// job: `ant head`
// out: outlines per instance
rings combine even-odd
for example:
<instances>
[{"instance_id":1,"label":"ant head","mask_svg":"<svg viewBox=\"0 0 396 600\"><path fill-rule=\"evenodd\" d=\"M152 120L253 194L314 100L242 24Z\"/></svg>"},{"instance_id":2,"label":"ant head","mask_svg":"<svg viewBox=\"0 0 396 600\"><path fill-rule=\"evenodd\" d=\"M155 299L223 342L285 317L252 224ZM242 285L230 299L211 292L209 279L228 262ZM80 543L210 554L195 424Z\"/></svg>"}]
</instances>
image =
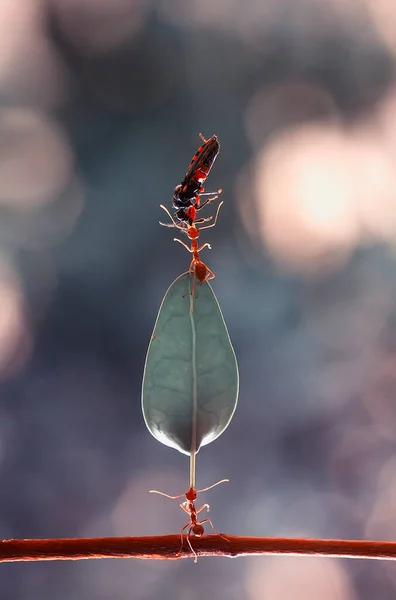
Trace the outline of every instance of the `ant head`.
<instances>
[{"instance_id":1,"label":"ant head","mask_svg":"<svg viewBox=\"0 0 396 600\"><path fill-rule=\"evenodd\" d=\"M197 227L193 225L188 228L188 236L190 240L197 239L199 236L199 231Z\"/></svg>"},{"instance_id":2,"label":"ant head","mask_svg":"<svg viewBox=\"0 0 396 600\"><path fill-rule=\"evenodd\" d=\"M198 537L202 537L204 534L204 526L198 523L193 526L191 531L194 536Z\"/></svg>"},{"instance_id":3,"label":"ant head","mask_svg":"<svg viewBox=\"0 0 396 600\"><path fill-rule=\"evenodd\" d=\"M197 493L195 489L192 487L191 486L185 495L186 499L186 500L194 502L195 501L197 497Z\"/></svg>"}]
</instances>

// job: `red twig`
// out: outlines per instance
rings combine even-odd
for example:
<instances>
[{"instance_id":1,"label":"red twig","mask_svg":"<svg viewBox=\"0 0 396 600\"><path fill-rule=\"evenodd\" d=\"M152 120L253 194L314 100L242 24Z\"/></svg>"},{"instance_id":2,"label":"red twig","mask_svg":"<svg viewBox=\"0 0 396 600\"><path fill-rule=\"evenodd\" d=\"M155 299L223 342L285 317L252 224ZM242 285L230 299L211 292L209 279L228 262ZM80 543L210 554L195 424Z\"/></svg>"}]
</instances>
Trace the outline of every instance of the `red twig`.
<instances>
[{"instance_id":1,"label":"red twig","mask_svg":"<svg viewBox=\"0 0 396 600\"><path fill-rule=\"evenodd\" d=\"M173 559L193 557L191 551L186 542L180 554L180 534L173 535L142 537L126 537L51 539L38 539L6 540L0 541L0 562L48 560L73 560L107 558ZM191 542L198 556L223 556L232 557L244 555L266 555L273 554L315 556L323 556L396 560L396 542L336 540L285 538L242 537L223 534L228 541L217 535L206 535L201 538L191 538Z\"/></svg>"}]
</instances>

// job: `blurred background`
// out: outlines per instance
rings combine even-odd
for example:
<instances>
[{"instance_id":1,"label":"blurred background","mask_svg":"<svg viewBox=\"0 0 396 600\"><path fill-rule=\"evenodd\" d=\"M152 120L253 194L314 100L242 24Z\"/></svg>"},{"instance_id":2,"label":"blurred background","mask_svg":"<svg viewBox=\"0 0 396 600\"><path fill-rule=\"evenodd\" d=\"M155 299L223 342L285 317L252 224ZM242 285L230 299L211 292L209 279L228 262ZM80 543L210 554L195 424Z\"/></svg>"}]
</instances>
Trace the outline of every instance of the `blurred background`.
<instances>
[{"instance_id":1,"label":"blurred background","mask_svg":"<svg viewBox=\"0 0 396 600\"><path fill-rule=\"evenodd\" d=\"M187 520L176 501L147 494L153 488L177 495L188 488L188 458L158 443L146 430L139 403L145 354L161 299L170 283L189 266L190 255L172 240L174 231L159 227L161 202L170 206L172 194L200 143L197 133L219 136L221 151L205 188L223 188L224 203L217 226L201 237L213 245L203 258L217 275L213 283L239 360L241 383L239 405L230 427L216 442L202 449L197 458L197 487L205 487L226 476L232 481L201 496L213 506L211 515L217 530L242 535L296 536L396 540L396 5L388 0L214 0L1 0L0 7L0 529L1 538L149 535L178 532ZM396 564L383 562L273 557L166 562L117 560L1 565L0 599L160 599L339 600L395 598Z\"/></svg>"}]
</instances>

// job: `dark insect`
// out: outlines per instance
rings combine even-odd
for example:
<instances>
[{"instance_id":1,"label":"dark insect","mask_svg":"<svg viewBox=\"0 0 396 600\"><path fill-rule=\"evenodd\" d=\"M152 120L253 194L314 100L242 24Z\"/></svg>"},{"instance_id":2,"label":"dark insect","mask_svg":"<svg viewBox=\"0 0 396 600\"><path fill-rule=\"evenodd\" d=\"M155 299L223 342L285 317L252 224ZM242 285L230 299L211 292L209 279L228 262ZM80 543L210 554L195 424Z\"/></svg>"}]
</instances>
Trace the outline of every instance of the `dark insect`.
<instances>
[{"instance_id":1,"label":"dark insect","mask_svg":"<svg viewBox=\"0 0 396 600\"><path fill-rule=\"evenodd\" d=\"M191 161L186 174L179 185L174 189L172 205L176 209L175 216L179 221L192 225L195 220L197 211L218 198L218 194L222 191L221 189L216 192L204 192L203 185L208 176L220 150L220 146L216 134L207 140L201 133L199 135L204 142L193 157ZM209 196L205 201L201 203L201 196Z\"/></svg>"}]
</instances>

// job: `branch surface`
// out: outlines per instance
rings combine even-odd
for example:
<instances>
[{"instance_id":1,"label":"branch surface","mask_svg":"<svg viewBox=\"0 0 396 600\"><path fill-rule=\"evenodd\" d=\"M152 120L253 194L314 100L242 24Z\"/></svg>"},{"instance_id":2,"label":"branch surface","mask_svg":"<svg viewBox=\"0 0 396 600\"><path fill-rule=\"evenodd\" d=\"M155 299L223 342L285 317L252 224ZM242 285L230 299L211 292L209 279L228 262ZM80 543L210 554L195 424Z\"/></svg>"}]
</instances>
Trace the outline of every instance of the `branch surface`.
<instances>
[{"instance_id":1,"label":"branch surface","mask_svg":"<svg viewBox=\"0 0 396 600\"><path fill-rule=\"evenodd\" d=\"M0 541L0 562L58 560L74 560L108 558L172 559L195 558L184 535L182 549L180 534L174 535L133 537L82 538L50 539L10 539ZM247 555L291 555L396 560L396 542L311 539L291 538L245 537L223 534L224 538L219 535L206 535L201 538L189 537L197 556L218 556L233 557Z\"/></svg>"}]
</instances>

